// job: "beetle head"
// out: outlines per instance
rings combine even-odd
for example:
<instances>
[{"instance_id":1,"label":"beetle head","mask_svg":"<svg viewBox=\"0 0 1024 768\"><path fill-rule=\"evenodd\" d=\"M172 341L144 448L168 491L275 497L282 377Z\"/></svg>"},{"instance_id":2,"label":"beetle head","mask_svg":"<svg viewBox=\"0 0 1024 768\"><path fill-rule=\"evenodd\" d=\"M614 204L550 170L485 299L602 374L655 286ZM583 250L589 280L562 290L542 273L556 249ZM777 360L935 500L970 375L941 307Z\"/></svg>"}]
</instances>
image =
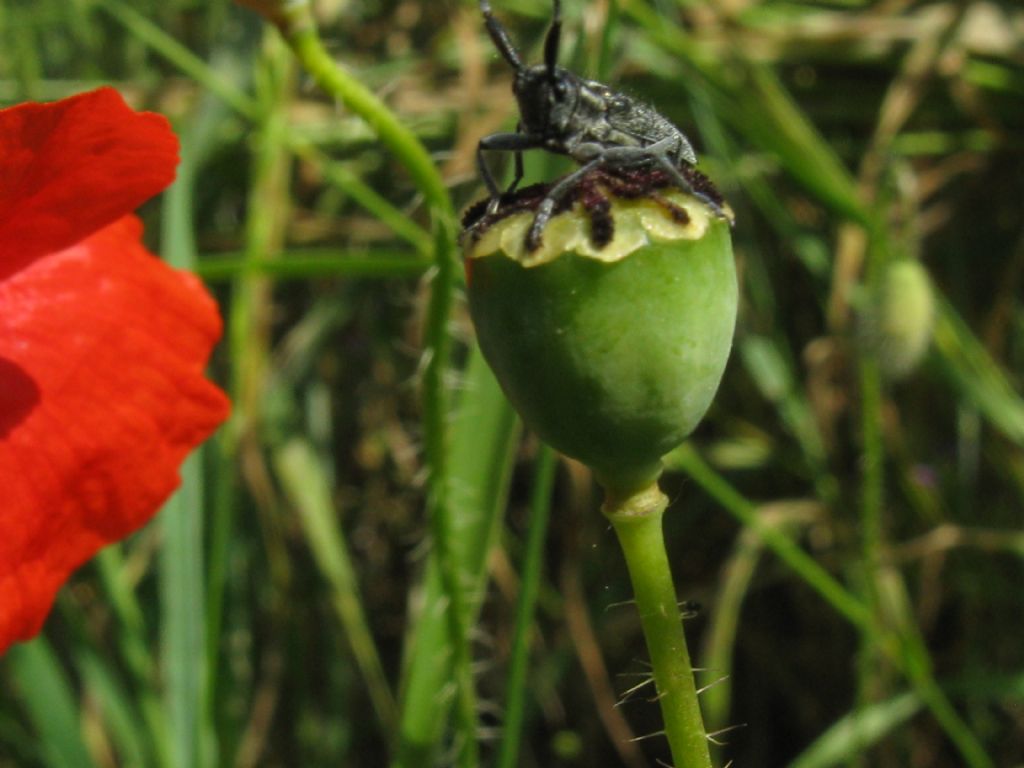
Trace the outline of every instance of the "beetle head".
<instances>
[{"instance_id":1,"label":"beetle head","mask_svg":"<svg viewBox=\"0 0 1024 768\"><path fill-rule=\"evenodd\" d=\"M522 127L530 134L547 137L563 134L566 130L576 106L580 90L580 78L567 70L557 67L552 70L545 64L518 70L513 85L513 90L519 106Z\"/></svg>"},{"instance_id":2,"label":"beetle head","mask_svg":"<svg viewBox=\"0 0 1024 768\"><path fill-rule=\"evenodd\" d=\"M493 15L489 0L480 0L480 5L488 32L497 49L516 72L513 90L519 105L523 127L531 134L546 136L563 131L567 125L579 93L579 78L557 65L561 33L561 13L560 0L555 0L551 26L545 39L544 50L544 63L528 67L524 65L506 30Z\"/></svg>"}]
</instances>

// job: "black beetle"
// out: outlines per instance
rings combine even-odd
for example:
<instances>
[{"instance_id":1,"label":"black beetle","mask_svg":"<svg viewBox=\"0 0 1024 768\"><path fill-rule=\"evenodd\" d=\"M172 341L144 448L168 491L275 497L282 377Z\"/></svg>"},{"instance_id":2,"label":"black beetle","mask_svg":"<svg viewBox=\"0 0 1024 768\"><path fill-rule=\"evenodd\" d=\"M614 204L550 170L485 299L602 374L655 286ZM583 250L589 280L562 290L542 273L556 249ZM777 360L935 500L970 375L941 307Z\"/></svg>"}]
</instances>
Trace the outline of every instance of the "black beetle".
<instances>
[{"instance_id":1,"label":"black beetle","mask_svg":"<svg viewBox=\"0 0 1024 768\"><path fill-rule=\"evenodd\" d=\"M729 219L718 202L693 186L680 170L681 165L696 165L696 155L687 137L670 122L651 107L622 94L599 82L584 79L557 65L561 33L561 2L554 0L553 19L544 43L544 63L531 66L524 65L506 30L494 16L488 0L479 0L488 33L501 55L516 70L512 88L520 110L520 120L515 133L497 133L484 137L478 144L477 163L490 195L489 213L498 209L502 195L483 157L484 151L510 151L514 153L515 176L506 194L513 192L523 176L522 151L539 148L571 157L580 167L551 186L540 203L526 238L526 249L533 250L539 246L542 233L560 199L591 171L600 168L612 173L617 170L662 169L677 187L703 201L721 218Z\"/></svg>"}]
</instances>

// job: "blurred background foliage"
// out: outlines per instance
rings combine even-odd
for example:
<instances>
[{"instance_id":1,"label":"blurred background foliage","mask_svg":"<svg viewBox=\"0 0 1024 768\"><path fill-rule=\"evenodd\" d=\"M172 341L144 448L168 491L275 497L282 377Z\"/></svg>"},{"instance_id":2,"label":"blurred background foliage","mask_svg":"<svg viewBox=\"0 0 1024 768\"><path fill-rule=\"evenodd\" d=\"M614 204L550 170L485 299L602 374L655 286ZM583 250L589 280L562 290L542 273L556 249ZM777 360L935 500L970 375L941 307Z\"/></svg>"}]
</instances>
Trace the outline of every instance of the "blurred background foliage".
<instances>
[{"instance_id":1,"label":"blurred background foliage","mask_svg":"<svg viewBox=\"0 0 1024 768\"><path fill-rule=\"evenodd\" d=\"M147 529L86 565L63 592L41 638L0 660L0 766L422 766L450 764L461 739L479 741L482 765L643 767L669 761L648 688L643 643L623 563L585 470L552 456L521 430L474 348L457 278L436 281L439 254L421 188L362 118L319 90L269 24L225 0L6 0L0 7L0 101L49 100L111 82L136 106L168 114L183 142L178 184L142 211L156 252L204 277L221 302L227 329L212 368L235 402L231 424L184 468L184 489ZM734 206L742 304L735 350L714 410L689 443L667 459L667 538L681 596L701 604L687 628L722 766L1024 766L1024 6L1009 0L766 1L567 1L563 63L653 103L693 139L705 170ZM472 156L480 136L515 125L508 68L495 57L473 2L320 0L314 7L326 48L430 152L458 210L482 195ZM459 569L477 722L449 716L460 663L447 634L445 591L425 509L441 456L449 522L443 546ZM510 0L495 7L529 60L536 60L552 7L544 0ZM421 397L432 331L451 344L438 375L442 400ZM528 177L548 178L566 166L542 155L528 158ZM522 584L536 586L536 609L517 607ZM441 290L454 301L450 313L431 313ZM521 738L502 740L502 723L521 722ZM432 459L423 447L448 432Z\"/></svg>"}]
</instances>

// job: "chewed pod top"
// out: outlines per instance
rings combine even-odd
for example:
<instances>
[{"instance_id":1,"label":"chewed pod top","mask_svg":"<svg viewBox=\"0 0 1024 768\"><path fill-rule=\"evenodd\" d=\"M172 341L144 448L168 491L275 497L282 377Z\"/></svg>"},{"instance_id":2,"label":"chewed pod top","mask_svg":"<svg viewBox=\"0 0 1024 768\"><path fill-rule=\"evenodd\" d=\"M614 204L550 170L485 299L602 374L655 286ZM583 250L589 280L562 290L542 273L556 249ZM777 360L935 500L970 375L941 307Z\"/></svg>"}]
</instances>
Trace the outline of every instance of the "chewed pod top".
<instances>
[{"instance_id":1,"label":"chewed pod top","mask_svg":"<svg viewBox=\"0 0 1024 768\"><path fill-rule=\"evenodd\" d=\"M649 171L629 177L597 171L580 183L555 212L573 209L580 215L557 215L546 225L539 248L531 251L525 247L526 236L535 215L535 211L547 187L539 185L521 190L494 213L487 213L483 203L467 210L464 249L466 259L477 259L500 251L528 268L544 264L567 252L606 262L617 262L648 243L684 239L697 240L703 237L709 225L716 218L705 203L676 188L661 174ZM694 179L721 201L720 197L703 176L691 169ZM732 212L728 205L720 201L731 224Z\"/></svg>"}]
</instances>

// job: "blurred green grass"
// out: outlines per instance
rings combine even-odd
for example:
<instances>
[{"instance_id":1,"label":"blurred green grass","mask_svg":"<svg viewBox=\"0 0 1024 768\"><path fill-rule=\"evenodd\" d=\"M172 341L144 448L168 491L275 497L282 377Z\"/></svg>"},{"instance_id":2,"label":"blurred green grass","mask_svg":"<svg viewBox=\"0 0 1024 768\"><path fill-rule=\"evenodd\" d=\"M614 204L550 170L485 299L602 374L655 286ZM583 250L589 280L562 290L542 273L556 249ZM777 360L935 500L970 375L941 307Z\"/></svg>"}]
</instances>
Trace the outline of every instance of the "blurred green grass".
<instances>
[{"instance_id":1,"label":"blurred green grass","mask_svg":"<svg viewBox=\"0 0 1024 768\"><path fill-rule=\"evenodd\" d=\"M0 7L0 100L53 99L109 81L139 106L169 114L183 142L178 183L144 214L155 250L210 280L228 324L212 371L236 402L231 423L186 467L184 490L152 526L84 567L63 593L42 637L0 661L0 766L446 765L466 725L448 717L453 695L444 585L425 510L435 460L423 446L442 432L449 550L464 594L483 764L497 757L503 721L522 721L519 766L641 766L668 759L662 740L627 741L659 730L657 707L641 694L612 707L645 673L643 644L623 565L587 478L576 465L560 464L544 551L524 559L534 471L543 472L543 453L520 430L475 349L457 285L442 329L453 347L439 415L420 399L425 342L430 336L432 221L412 176L358 116L323 97L272 28L230 2L42 0ZM738 212L735 240L744 297L735 353L708 423L669 461L667 534L680 592L704 607L687 625L701 674L708 725L725 730L718 763L752 766L1017 766L1024 757L1024 399L1024 10L1013 2L603 2L567 3L564 60L652 102L693 138L702 163ZM472 155L479 136L514 124L508 72L491 52L473 3L324 2L316 9L326 47L432 154L458 209L482 195ZM911 257L924 264L938 297L935 337L926 361L907 379L885 382L858 320L890 262ZM551 7L536 0L495 4L528 57L535 59ZM536 613L516 614L519 583L538 580ZM544 179L561 166L534 155L527 174Z\"/></svg>"}]
</instances>

